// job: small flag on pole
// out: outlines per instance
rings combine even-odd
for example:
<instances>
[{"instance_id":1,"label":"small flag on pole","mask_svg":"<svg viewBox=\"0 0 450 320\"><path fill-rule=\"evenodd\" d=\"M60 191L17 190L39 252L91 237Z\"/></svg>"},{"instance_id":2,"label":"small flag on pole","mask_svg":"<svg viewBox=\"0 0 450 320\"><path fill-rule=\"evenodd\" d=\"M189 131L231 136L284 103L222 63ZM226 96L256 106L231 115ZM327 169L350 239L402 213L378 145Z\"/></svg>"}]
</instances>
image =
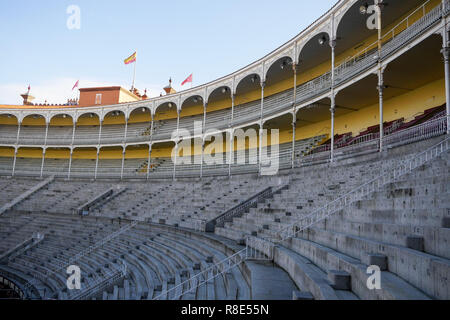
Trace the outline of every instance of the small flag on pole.
<instances>
[{"instance_id":1,"label":"small flag on pole","mask_svg":"<svg viewBox=\"0 0 450 320\"><path fill-rule=\"evenodd\" d=\"M74 86L73 85L72 91L79 86L79 80L77 80L77 81Z\"/></svg>"},{"instance_id":2,"label":"small flag on pole","mask_svg":"<svg viewBox=\"0 0 450 320\"><path fill-rule=\"evenodd\" d=\"M193 74L191 74L187 79L182 82L181 86L185 85L187 83L192 83L193 81Z\"/></svg>"},{"instance_id":3,"label":"small flag on pole","mask_svg":"<svg viewBox=\"0 0 450 320\"><path fill-rule=\"evenodd\" d=\"M126 65L130 64L134 62L136 62L136 60L137 52L136 52L131 55L131 56L124 60L124 62Z\"/></svg>"}]
</instances>

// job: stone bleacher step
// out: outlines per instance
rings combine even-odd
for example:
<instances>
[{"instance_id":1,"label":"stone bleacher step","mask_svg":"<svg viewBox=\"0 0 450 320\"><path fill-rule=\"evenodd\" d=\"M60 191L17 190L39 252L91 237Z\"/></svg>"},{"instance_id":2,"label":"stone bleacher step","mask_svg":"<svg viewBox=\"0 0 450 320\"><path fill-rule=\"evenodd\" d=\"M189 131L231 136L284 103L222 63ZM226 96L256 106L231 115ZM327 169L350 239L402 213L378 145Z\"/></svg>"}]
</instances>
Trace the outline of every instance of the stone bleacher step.
<instances>
[{"instance_id":1,"label":"stone bleacher step","mask_svg":"<svg viewBox=\"0 0 450 320\"><path fill-rule=\"evenodd\" d=\"M294 238L291 245L295 251L305 255L305 258L310 259L317 265L323 269L330 270L337 268L347 271L351 282L350 287L361 299L407 299L412 300L421 299L428 299L428 297L421 292L390 272L386 271L387 265L387 256L367 253L363 256L366 261L362 262L332 249L310 241L299 238ZM366 286L367 278L370 276L366 273L368 265L378 265L382 272L382 286L381 290L369 290Z\"/></svg>"}]
</instances>

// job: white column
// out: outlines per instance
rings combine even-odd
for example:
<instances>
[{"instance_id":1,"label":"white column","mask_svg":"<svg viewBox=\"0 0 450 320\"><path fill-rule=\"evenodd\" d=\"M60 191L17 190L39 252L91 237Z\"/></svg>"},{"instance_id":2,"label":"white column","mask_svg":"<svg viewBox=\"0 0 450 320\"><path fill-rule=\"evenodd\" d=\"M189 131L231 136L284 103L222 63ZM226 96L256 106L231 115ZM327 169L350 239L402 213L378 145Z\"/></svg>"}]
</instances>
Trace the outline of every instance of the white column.
<instances>
[{"instance_id":1,"label":"white column","mask_svg":"<svg viewBox=\"0 0 450 320\"><path fill-rule=\"evenodd\" d=\"M205 101L204 105L203 116L203 135L206 131L206 115L207 105L208 105Z\"/></svg>"},{"instance_id":2,"label":"white column","mask_svg":"<svg viewBox=\"0 0 450 320\"><path fill-rule=\"evenodd\" d=\"M14 156L13 165L12 172L12 176L16 175L15 174L15 169L17 157L17 153L18 151L16 147L15 149Z\"/></svg>"},{"instance_id":3,"label":"white column","mask_svg":"<svg viewBox=\"0 0 450 320\"><path fill-rule=\"evenodd\" d=\"M336 110L335 101L335 90L334 92L335 86L335 49L336 43L335 39L330 41L331 53L332 62L331 65L331 105L330 109L331 115L331 138L330 159L331 163L335 162L334 161L334 151L335 121L335 108Z\"/></svg>"},{"instance_id":4,"label":"white column","mask_svg":"<svg viewBox=\"0 0 450 320\"><path fill-rule=\"evenodd\" d=\"M173 179L175 182L176 176L176 165L177 161L178 149L178 141L176 141L175 150L174 164L173 175Z\"/></svg>"},{"instance_id":5,"label":"white column","mask_svg":"<svg viewBox=\"0 0 450 320\"><path fill-rule=\"evenodd\" d=\"M151 129L150 136L150 141L154 140L153 139L154 122L154 121L153 117L152 115L151 124L150 131Z\"/></svg>"},{"instance_id":6,"label":"white column","mask_svg":"<svg viewBox=\"0 0 450 320\"><path fill-rule=\"evenodd\" d=\"M94 179L98 178L97 177L98 164L99 160L99 154L100 150L98 147L97 150L96 161L95 170Z\"/></svg>"},{"instance_id":7,"label":"white column","mask_svg":"<svg viewBox=\"0 0 450 320\"><path fill-rule=\"evenodd\" d=\"M383 150L383 138L384 134L383 115L383 95L384 87L383 70L380 68L378 72L378 76L379 80L377 88L379 92L379 118L380 116L379 125L379 132L380 130L379 137L379 151L382 152Z\"/></svg>"},{"instance_id":8,"label":"white column","mask_svg":"<svg viewBox=\"0 0 450 320\"><path fill-rule=\"evenodd\" d=\"M330 159L331 163L335 162L334 161L334 147L335 123L335 100L334 93L331 97L331 106L330 110L331 116L331 140Z\"/></svg>"},{"instance_id":9,"label":"white column","mask_svg":"<svg viewBox=\"0 0 450 320\"><path fill-rule=\"evenodd\" d=\"M294 62L293 65L294 79L293 100L293 119L292 126L293 130L292 141L292 149L291 168L294 169L295 165L295 156L296 136L296 105L297 85L297 66Z\"/></svg>"},{"instance_id":10,"label":"white column","mask_svg":"<svg viewBox=\"0 0 450 320\"><path fill-rule=\"evenodd\" d=\"M128 120L129 120L126 116L125 119L125 127L124 138L123 142L125 145L127 136L128 124Z\"/></svg>"},{"instance_id":11,"label":"white column","mask_svg":"<svg viewBox=\"0 0 450 320\"><path fill-rule=\"evenodd\" d=\"M234 130L232 129L230 129L230 139L229 143L230 147L229 154L229 177L231 177L231 166L234 160L233 154L234 144L234 140L233 138L234 134Z\"/></svg>"},{"instance_id":12,"label":"white column","mask_svg":"<svg viewBox=\"0 0 450 320\"><path fill-rule=\"evenodd\" d=\"M148 161L147 176L147 181L149 178L150 169L151 163L151 158L152 148L152 144L150 144L149 147Z\"/></svg>"},{"instance_id":13,"label":"white column","mask_svg":"<svg viewBox=\"0 0 450 320\"><path fill-rule=\"evenodd\" d=\"M234 119L234 113L235 99L235 95L232 91L231 94L232 105L231 112L231 117L229 125L230 133L230 138L229 143L230 147L229 154L229 170L228 168L229 173L229 177L231 177L231 167L234 160L233 154L234 144L234 140L233 138L234 132L233 128L232 130Z\"/></svg>"},{"instance_id":14,"label":"white column","mask_svg":"<svg viewBox=\"0 0 450 320\"><path fill-rule=\"evenodd\" d=\"M296 114L294 110L293 114L292 131L293 129L292 138L292 151L291 164L291 168L294 169L295 165L295 155L296 137Z\"/></svg>"},{"instance_id":15,"label":"white column","mask_svg":"<svg viewBox=\"0 0 450 320\"><path fill-rule=\"evenodd\" d=\"M234 119L234 115L235 99L235 94L232 93L231 96L232 103L231 114L231 120L229 124L229 128L233 126Z\"/></svg>"},{"instance_id":16,"label":"white column","mask_svg":"<svg viewBox=\"0 0 450 320\"><path fill-rule=\"evenodd\" d=\"M445 81L446 101L446 105L447 127L447 134L450 134L450 55L449 38L446 25L445 27L444 25L443 36L443 48L441 52L442 52L444 58L445 74Z\"/></svg>"},{"instance_id":17,"label":"white column","mask_svg":"<svg viewBox=\"0 0 450 320\"><path fill-rule=\"evenodd\" d=\"M149 176L151 168L151 159L152 147L153 139L154 121L153 114L151 114L151 118L150 135L150 139L149 150L148 159L147 176L147 181L149 178Z\"/></svg>"},{"instance_id":18,"label":"white column","mask_svg":"<svg viewBox=\"0 0 450 320\"><path fill-rule=\"evenodd\" d=\"M383 117L383 99L384 81L383 76L382 55L382 19L381 10L383 5L381 0L377 0L376 5L378 6L377 11L377 16L378 38L378 76L379 80L378 84L379 98L379 115L380 119L379 132L379 151L382 152L383 150L383 138L384 134Z\"/></svg>"},{"instance_id":19,"label":"white column","mask_svg":"<svg viewBox=\"0 0 450 320\"><path fill-rule=\"evenodd\" d=\"M99 128L98 141L98 146L100 146L101 142L102 126L103 120L100 120Z\"/></svg>"},{"instance_id":20,"label":"white column","mask_svg":"<svg viewBox=\"0 0 450 320\"><path fill-rule=\"evenodd\" d=\"M73 125L73 130L72 135L71 146L73 146L74 142L75 135L76 129L76 122L74 122Z\"/></svg>"},{"instance_id":21,"label":"white column","mask_svg":"<svg viewBox=\"0 0 450 320\"><path fill-rule=\"evenodd\" d=\"M203 118L202 138L202 150L201 157L200 174L200 178L203 178L203 171L204 153L205 142L206 126L206 120L207 102L205 101L204 103Z\"/></svg>"},{"instance_id":22,"label":"white column","mask_svg":"<svg viewBox=\"0 0 450 320\"><path fill-rule=\"evenodd\" d=\"M45 137L44 142L43 155L41 166L40 176L42 179L43 173L43 169L45 161L46 149L47 142L48 138L49 125L49 121L46 120L46 126Z\"/></svg>"},{"instance_id":23,"label":"white column","mask_svg":"<svg viewBox=\"0 0 450 320\"><path fill-rule=\"evenodd\" d=\"M176 127L177 133L177 138L179 134L180 115L180 110L177 110L177 129Z\"/></svg>"},{"instance_id":24,"label":"white column","mask_svg":"<svg viewBox=\"0 0 450 320\"><path fill-rule=\"evenodd\" d=\"M70 152L69 164L68 173L68 179L70 179L71 175L72 160L73 156L73 150L71 147Z\"/></svg>"},{"instance_id":25,"label":"white column","mask_svg":"<svg viewBox=\"0 0 450 320\"><path fill-rule=\"evenodd\" d=\"M176 142L175 149L174 165L173 174L173 180L177 179L176 178L176 168L178 152L179 132L180 114L180 110L177 110L177 134L175 144Z\"/></svg>"},{"instance_id":26,"label":"white column","mask_svg":"<svg viewBox=\"0 0 450 320\"><path fill-rule=\"evenodd\" d=\"M21 119L19 122L18 120L18 128L16 142L16 147L19 143L20 134L21 126L21 121L22 123Z\"/></svg>"},{"instance_id":27,"label":"white column","mask_svg":"<svg viewBox=\"0 0 450 320\"><path fill-rule=\"evenodd\" d=\"M103 119L100 119L99 125L100 124L99 128L98 141L97 152L96 161L95 170L94 179L97 179L98 164L99 160L99 156L101 140L102 131L102 127Z\"/></svg>"},{"instance_id":28,"label":"white column","mask_svg":"<svg viewBox=\"0 0 450 320\"><path fill-rule=\"evenodd\" d=\"M18 147L20 134L21 126L21 120L18 120L18 126L16 142L14 158L13 162L12 175L13 177L15 174L15 169L17 157Z\"/></svg>"},{"instance_id":29,"label":"white column","mask_svg":"<svg viewBox=\"0 0 450 320\"><path fill-rule=\"evenodd\" d=\"M204 177L203 176L203 167L204 157L204 153L205 141L203 136L202 141L202 152L201 157L200 174L200 178Z\"/></svg>"},{"instance_id":30,"label":"white column","mask_svg":"<svg viewBox=\"0 0 450 320\"><path fill-rule=\"evenodd\" d=\"M123 178L124 168L125 154L126 150L124 146L123 149L122 157L121 172L121 181Z\"/></svg>"},{"instance_id":31,"label":"white column","mask_svg":"<svg viewBox=\"0 0 450 320\"><path fill-rule=\"evenodd\" d=\"M49 123L46 119L46 130L45 134L44 147L47 143L48 133L49 126Z\"/></svg>"},{"instance_id":32,"label":"white column","mask_svg":"<svg viewBox=\"0 0 450 320\"><path fill-rule=\"evenodd\" d=\"M43 148L43 155L41 165L40 175L41 179L43 175L43 171L45 160L46 150L47 149Z\"/></svg>"},{"instance_id":33,"label":"white column","mask_svg":"<svg viewBox=\"0 0 450 320\"><path fill-rule=\"evenodd\" d=\"M260 117L260 121L259 140L259 157L258 161L259 165L259 174L261 174L261 167L262 163L261 162L262 158L262 154L263 128L263 120L264 100L264 93L265 81L261 81L261 100Z\"/></svg>"}]
</instances>

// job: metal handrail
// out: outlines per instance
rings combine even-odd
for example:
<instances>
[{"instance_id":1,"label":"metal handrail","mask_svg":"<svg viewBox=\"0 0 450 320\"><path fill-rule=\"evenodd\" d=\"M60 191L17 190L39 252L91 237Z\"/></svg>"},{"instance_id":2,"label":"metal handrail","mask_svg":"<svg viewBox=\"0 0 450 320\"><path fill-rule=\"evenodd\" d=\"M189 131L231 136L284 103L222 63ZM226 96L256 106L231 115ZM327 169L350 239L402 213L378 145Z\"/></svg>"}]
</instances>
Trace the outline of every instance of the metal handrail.
<instances>
[{"instance_id":1,"label":"metal handrail","mask_svg":"<svg viewBox=\"0 0 450 320\"><path fill-rule=\"evenodd\" d=\"M447 116L445 116L440 118L427 121L425 123L408 128L385 135L383 139L384 147L387 148L398 145L407 144L416 141L440 135L446 133L447 127ZM336 148L335 152L343 153L351 151L355 149L364 148L372 150L379 150L379 133L374 134L369 134L358 138L357 142L353 142L349 145ZM311 164L315 161L330 159L330 151L326 151L323 151L304 156L300 160L300 164L305 163Z\"/></svg>"},{"instance_id":2,"label":"metal handrail","mask_svg":"<svg viewBox=\"0 0 450 320\"><path fill-rule=\"evenodd\" d=\"M80 252L67 261L67 265L70 265L79 260L83 257L89 254L99 248L103 246L107 243L111 241L129 230L135 227L139 222L138 220L134 220L132 223L128 224L120 229L111 234L105 238L104 238L95 244Z\"/></svg>"},{"instance_id":3,"label":"metal handrail","mask_svg":"<svg viewBox=\"0 0 450 320\"><path fill-rule=\"evenodd\" d=\"M215 225L219 226L223 226L225 222L230 221L234 217L238 216L257 203L266 198L272 195L272 187L268 187L250 198L242 202L218 217L209 222Z\"/></svg>"},{"instance_id":4,"label":"metal handrail","mask_svg":"<svg viewBox=\"0 0 450 320\"><path fill-rule=\"evenodd\" d=\"M106 289L115 283L119 281L127 275L127 266L126 262L122 259L120 259L121 263L121 266L112 270L102 277L98 279L93 283L86 288L69 297L70 300L86 300L92 297L97 294L97 293Z\"/></svg>"},{"instance_id":5,"label":"metal handrail","mask_svg":"<svg viewBox=\"0 0 450 320\"><path fill-rule=\"evenodd\" d=\"M209 267L198 273L174 287L171 288L164 291L152 300L160 300L165 297L173 300L177 300L186 294L191 292L195 290L199 287L214 279L219 276L229 271L247 259L248 255L248 246L223 260ZM171 298L170 293L175 292Z\"/></svg>"},{"instance_id":6,"label":"metal handrail","mask_svg":"<svg viewBox=\"0 0 450 320\"><path fill-rule=\"evenodd\" d=\"M83 257L89 254L100 247L127 231L136 226L140 222L135 219L132 223L125 226L101 240L95 244L80 252L71 258L66 261L57 260L53 262L58 266L58 268L46 274L47 277L65 269L69 266ZM33 286L38 284L36 279L33 279L25 284L25 289L29 290ZM45 277L38 277L41 281L46 281Z\"/></svg>"},{"instance_id":7,"label":"metal handrail","mask_svg":"<svg viewBox=\"0 0 450 320\"><path fill-rule=\"evenodd\" d=\"M411 172L418 167L434 159L449 149L450 137L432 147L416 155L409 159L404 160L396 167L384 173L356 188L333 201L330 202L306 216L301 218L292 224L282 229L278 233L280 240L284 241L295 236L300 232L314 225L351 204L362 199L366 196L371 194L382 188L385 185L394 182L399 178Z\"/></svg>"}]
</instances>

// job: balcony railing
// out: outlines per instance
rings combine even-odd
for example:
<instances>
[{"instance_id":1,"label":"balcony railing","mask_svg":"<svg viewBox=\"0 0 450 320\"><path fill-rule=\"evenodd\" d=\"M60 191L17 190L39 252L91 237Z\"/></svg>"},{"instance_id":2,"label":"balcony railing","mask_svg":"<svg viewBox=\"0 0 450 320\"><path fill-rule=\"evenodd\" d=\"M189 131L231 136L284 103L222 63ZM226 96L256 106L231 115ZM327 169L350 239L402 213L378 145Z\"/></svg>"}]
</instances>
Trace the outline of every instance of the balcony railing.
<instances>
[{"instance_id":1,"label":"balcony railing","mask_svg":"<svg viewBox=\"0 0 450 320\"><path fill-rule=\"evenodd\" d=\"M415 142L435 137L447 133L447 117L444 116L440 118L427 121L427 122L416 126L391 133L384 136L383 143L385 148L390 148ZM347 146L335 149L335 157L339 158L340 156L362 152L375 151L379 150L379 133L372 133L357 138ZM329 161L331 156L330 151L327 151L315 153L304 157L299 161L299 166L323 161Z\"/></svg>"}]
</instances>

